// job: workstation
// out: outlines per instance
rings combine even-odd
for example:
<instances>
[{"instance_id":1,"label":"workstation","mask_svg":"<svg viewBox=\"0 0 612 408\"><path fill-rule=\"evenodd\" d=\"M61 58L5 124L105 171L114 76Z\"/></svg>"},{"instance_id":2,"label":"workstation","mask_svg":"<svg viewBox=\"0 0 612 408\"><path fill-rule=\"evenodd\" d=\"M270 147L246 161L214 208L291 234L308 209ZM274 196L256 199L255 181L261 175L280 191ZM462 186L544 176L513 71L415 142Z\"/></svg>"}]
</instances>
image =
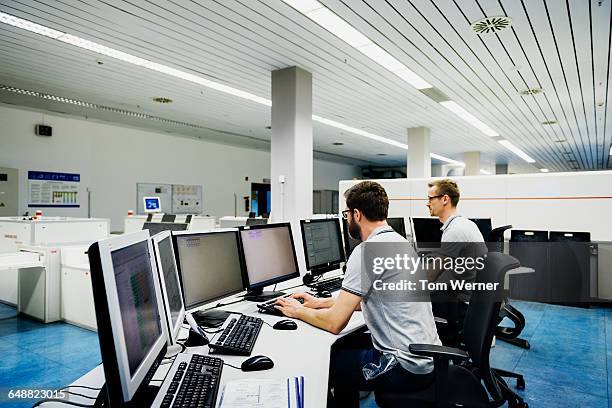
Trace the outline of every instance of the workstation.
<instances>
[{"instance_id":1,"label":"workstation","mask_svg":"<svg viewBox=\"0 0 612 408\"><path fill-rule=\"evenodd\" d=\"M609 407L612 372L612 233L610 228L612 169L610 82L612 5L610 1L341 1L285 0L168 2L155 0L7 1L0 3L0 407L29 407L350 407L500 406L511 407Z\"/></svg>"}]
</instances>

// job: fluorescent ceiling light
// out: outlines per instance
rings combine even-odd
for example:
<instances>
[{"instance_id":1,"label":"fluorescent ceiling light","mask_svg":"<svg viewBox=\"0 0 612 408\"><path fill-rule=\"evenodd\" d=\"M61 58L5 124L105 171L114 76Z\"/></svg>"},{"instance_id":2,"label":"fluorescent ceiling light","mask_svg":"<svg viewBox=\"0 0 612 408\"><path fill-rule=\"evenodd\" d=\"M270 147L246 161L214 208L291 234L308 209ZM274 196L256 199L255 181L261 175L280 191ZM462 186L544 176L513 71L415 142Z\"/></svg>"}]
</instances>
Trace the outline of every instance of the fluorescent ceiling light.
<instances>
[{"instance_id":1,"label":"fluorescent ceiling light","mask_svg":"<svg viewBox=\"0 0 612 408\"><path fill-rule=\"evenodd\" d=\"M52 38L57 38L65 33L22 19L5 13L0 12L0 22L23 29Z\"/></svg>"},{"instance_id":2,"label":"fluorescent ceiling light","mask_svg":"<svg viewBox=\"0 0 612 408\"><path fill-rule=\"evenodd\" d=\"M536 161L532 158L526 153L516 146L514 145L510 142L506 140L499 140L498 142L528 163L533 163Z\"/></svg>"},{"instance_id":3,"label":"fluorescent ceiling light","mask_svg":"<svg viewBox=\"0 0 612 408\"><path fill-rule=\"evenodd\" d=\"M317 1L313 0L283 0L288 4L300 12L304 14L322 7L325 7Z\"/></svg>"},{"instance_id":4,"label":"fluorescent ceiling light","mask_svg":"<svg viewBox=\"0 0 612 408\"><path fill-rule=\"evenodd\" d=\"M482 169L480 169L480 174L486 175L490 175L493 174L489 171Z\"/></svg>"},{"instance_id":5,"label":"fluorescent ceiling light","mask_svg":"<svg viewBox=\"0 0 612 408\"><path fill-rule=\"evenodd\" d=\"M432 154L431 152L430 157L444 162L462 167L465 167L465 163L448 158L444 156L433 153Z\"/></svg>"},{"instance_id":6,"label":"fluorescent ceiling light","mask_svg":"<svg viewBox=\"0 0 612 408\"><path fill-rule=\"evenodd\" d=\"M499 133L498 133L482 122L475 117L460 106L454 101L444 101L439 103L445 107L470 124L480 130L486 135L492 137L499 136Z\"/></svg>"},{"instance_id":7,"label":"fluorescent ceiling light","mask_svg":"<svg viewBox=\"0 0 612 408\"><path fill-rule=\"evenodd\" d=\"M315 115L312 116L313 121L314 121L344 130L367 138L381 142L401 148L407 150L408 146L405 144L392 139L387 138L356 128L328 119Z\"/></svg>"},{"instance_id":8,"label":"fluorescent ceiling light","mask_svg":"<svg viewBox=\"0 0 612 408\"><path fill-rule=\"evenodd\" d=\"M287 4L291 6L336 36L361 52L375 62L379 64L399 77L417 89L423 89L432 88L433 86L412 71L398 60L372 41L358 30L317 1L309 0L282 0Z\"/></svg>"},{"instance_id":9,"label":"fluorescent ceiling light","mask_svg":"<svg viewBox=\"0 0 612 408\"><path fill-rule=\"evenodd\" d=\"M403 64L375 43L371 43L357 48L358 50L371 59L388 70L394 72L406 67Z\"/></svg>"},{"instance_id":10,"label":"fluorescent ceiling light","mask_svg":"<svg viewBox=\"0 0 612 408\"><path fill-rule=\"evenodd\" d=\"M545 168L541 168L540 171L544 173L548 173L549 171L549 169Z\"/></svg>"}]
</instances>

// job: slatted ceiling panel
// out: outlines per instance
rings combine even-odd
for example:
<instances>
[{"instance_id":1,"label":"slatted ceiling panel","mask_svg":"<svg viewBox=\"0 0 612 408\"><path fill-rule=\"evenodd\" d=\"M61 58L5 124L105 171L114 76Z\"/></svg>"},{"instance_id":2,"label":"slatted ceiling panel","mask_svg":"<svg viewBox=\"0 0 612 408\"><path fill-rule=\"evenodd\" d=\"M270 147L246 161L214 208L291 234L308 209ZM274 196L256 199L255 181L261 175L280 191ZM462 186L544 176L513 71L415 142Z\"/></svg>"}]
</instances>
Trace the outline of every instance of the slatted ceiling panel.
<instances>
[{"instance_id":1,"label":"slatted ceiling panel","mask_svg":"<svg viewBox=\"0 0 612 408\"><path fill-rule=\"evenodd\" d=\"M380 134L405 142L406 128L425 124L432 128L432 142L435 152L460 159L462 151L474 150L475 145L486 155L505 157L514 162L518 159L497 144L422 95L304 16L278 0L189 2L152 0L106 1L43 0L36 2L2 1L1 8L12 7L11 13L55 28L59 28L103 44L180 69L217 78L221 82L267 97L270 92L270 70L296 64L313 72L314 111L318 114L356 127L378 129ZM510 14L516 20L512 6L522 12L527 25L532 3L479 1L371 0L347 1L325 0L326 5L367 34L420 75L447 93L480 118L552 170L568 168L563 145L554 143L558 138L567 138L573 153L580 159L580 133L589 135L597 147L596 115L596 109L586 103L588 98L597 99L597 87L589 96L584 89L589 79L581 77L582 93L568 84L565 95L547 92L530 98L519 98L514 92L544 74L556 86L557 76L549 74L547 64L565 66L543 58L536 44L534 53L529 48L541 34L528 32L526 41L519 40L524 34L510 30L484 41L470 31L467 15ZM205 101L200 101L199 87L189 83L125 64L108 62L110 81L99 78L101 70L92 63L97 55L59 43L56 86L71 95L85 95L104 100L140 104L146 111L172 113L174 119L195 118L196 123L213 124L256 133L269 123L269 108L205 90ZM46 83L45 74L38 71L19 72L19 64L37 64L43 51L34 52L29 46L30 59L19 53L6 68L0 61L0 75L10 74L31 83ZM573 1L565 20L572 16L572 34L580 43L586 11ZM564 98L578 100L583 117L576 116L573 125L558 118L563 109L575 109ZM350 135L356 151L379 150L380 144ZM177 101L169 106L153 105L150 100L152 90L165 93ZM321 131L315 127L315 139L323 147L338 135L321 125ZM577 47L578 59L574 61L575 74L583 75L583 58L589 54ZM595 42L592 55L609 61L609 44L598 53ZM539 122L552 116L561 122L559 126L543 127ZM505 60L530 67L526 70L509 71ZM602 142L606 125L607 106L602 109ZM603 72L602 89L608 89L608 69ZM608 3L606 19L601 19L607 33L610 25ZM85 55L92 59L88 64L74 63ZM590 82L597 82L598 72L593 67ZM607 154L608 147L600 141L599 152ZM0 58L11 53L8 49L0 47ZM595 32L600 32L597 21L593 20ZM269 137L269 132L262 130L262 137ZM121 10L131 8L132 16ZM398 157L405 161L405 150ZM396 154L386 157L395 161ZM129 98L120 95L130 92Z\"/></svg>"},{"instance_id":2,"label":"slatted ceiling panel","mask_svg":"<svg viewBox=\"0 0 612 408\"><path fill-rule=\"evenodd\" d=\"M560 152L563 158L563 145L554 143L554 140L567 139L569 144L576 148L576 144L573 140L571 132L566 121L562 120L560 113L560 100L555 92L553 92L555 82L548 69L548 65L551 61L545 58L538 38L532 30L531 20L519 2L506 2L504 6L504 11L513 18L513 26L512 31L516 40L514 47L518 46L519 50L514 49L513 56L520 55L529 56L523 59L523 64L519 63L520 68L518 72L523 82L517 86L517 90L522 90L531 87L537 87L547 90L542 94L523 98L526 104L534 104L543 110L547 120L559 120L559 126L545 127L548 134L555 138L550 141L551 149L558 153ZM566 163L563 168L568 169L569 167Z\"/></svg>"},{"instance_id":3,"label":"slatted ceiling panel","mask_svg":"<svg viewBox=\"0 0 612 408\"><path fill-rule=\"evenodd\" d=\"M576 153L581 167L588 168L588 159L585 154L584 147L584 141L577 126L575 119L575 112L571 96L571 92L567 84L563 66L561 64L560 56L557 50L559 46L548 22L548 16L546 12L546 4L535 2L525 2L524 5L530 18L530 24L541 47L543 57L550 80L550 88L544 88L546 93L552 93L557 100L559 107L557 115L562 127L565 127L568 131L569 136L568 141L573 142L572 150ZM567 47L568 44L561 44Z\"/></svg>"},{"instance_id":4,"label":"slatted ceiling panel","mask_svg":"<svg viewBox=\"0 0 612 408\"><path fill-rule=\"evenodd\" d=\"M589 85L592 86L594 90L592 102L595 106L594 118L595 124L595 131L597 138L597 151L596 160L599 166L606 168L609 145L605 144L606 136L604 124L606 106L599 107L598 103L606 101L606 88L610 54L610 38L612 23L611 2L607 1L600 4L595 0L591 0L589 10L591 18L590 31L591 31L590 40L593 58L591 62L591 68L593 71L593 83ZM607 37L608 41L604 41Z\"/></svg>"},{"instance_id":5,"label":"slatted ceiling panel","mask_svg":"<svg viewBox=\"0 0 612 408\"><path fill-rule=\"evenodd\" d=\"M467 64L470 68L466 70L460 65L455 67L455 72L461 76L465 76L465 72L471 72L478 79L473 82L476 93L481 90L480 94L487 100L481 101L493 105L499 106L497 110L505 116L506 121L524 123L526 118L524 115L514 115L511 110L509 115L505 113L509 111L504 106L512 106L512 100L506 88L508 87L507 83L500 84L500 80L503 81L505 77L501 64L493 58L491 58L491 63L487 65L483 64L477 57L484 56L493 56L482 42L479 46L481 53L469 52L464 55L471 55L472 62ZM466 37L473 36L477 47L480 40L476 35L471 33L469 26L469 22L481 18L482 14L479 9L472 8L465 15L457 16L457 19L447 20L446 23L448 26L451 21L457 25L455 35L451 39L456 40L457 36L457 31L462 35ZM456 51L450 55L455 55L460 60L465 62L467 58L462 54ZM509 134L503 130L509 126L502 126L502 121L497 127L501 134ZM484 82L479 78L487 78L488 76L492 79L488 82ZM476 17L470 17L469 13L481 13ZM453 48L457 43L461 44L464 41L461 40L457 41L453 41ZM496 74L491 75L491 70L497 70ZM476 105L476 109L479 110L479 105ZM525 140L523 143L529 147ZM432 15L432 19L437 17ZM498 118L502 119L499 114ZM510 65L509 61L506 65Z\"/></svg>"},{"instance_id":6,"label":"slatted ceiling panel","mask_svg":"<svg viewBox=\"0 0 612 408\"><path fill-rule=\"evenodd\" d=\"M443 40L435 47L435 51L442 55L441 62L444 63L452 62L459 66L454 68L456 71L465 77L465 71L470 71L469 66L463 58L462 58L460 53L450 47L449 43L444 40L444 36L438 31L433 29L424 21L418 25L422 32L418 33L422 38L425 45L421 46L431 46L430 39L435 38L440 38ZM401 9L402 16L405 18L411 12L410 21L418 21L420 17L422 21L422 15L418 14L415 10ZM472 71L471 74L471 78L467 78L468 80L475 81L479 77ZM399 7L409 7L407 2L402 2L403 6L398 4L397 12L401 12ZM398 21L393 23L393 27L397 28L397 24L402 24ZM472 91L478 92L477 87L473 86ZM415 36L408 36L414 41ZM407 20L404 20L405 25L409 24Z\"/></svg>"}]
</instances>

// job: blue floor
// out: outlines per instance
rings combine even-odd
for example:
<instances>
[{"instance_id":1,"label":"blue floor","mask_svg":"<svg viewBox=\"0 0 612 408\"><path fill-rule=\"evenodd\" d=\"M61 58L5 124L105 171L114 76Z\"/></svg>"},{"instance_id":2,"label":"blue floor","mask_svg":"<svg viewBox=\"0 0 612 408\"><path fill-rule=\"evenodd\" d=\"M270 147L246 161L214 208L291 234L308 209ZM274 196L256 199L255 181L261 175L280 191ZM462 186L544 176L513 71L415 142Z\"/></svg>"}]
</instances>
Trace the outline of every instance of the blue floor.
<instances>
[{"instance_id":1,"label":"blue floor","mask_svg":"<svg viewBox=\"0 0 612 408\"><path fill-rule=\"evenodd\" d=\"M522 373L525 377L526 389L520 393L532 407L590 407L612 407L608 395L612 385L612 309L582 309L526 302L512 301L513 305L525 315L527 324L521 337L530 340L531 350L524 350L500 341L492 350L492 366ZM67 324L59 323L45 325L23 318L17 318L15 309L0 303L0 407L30 407L33 401L18 401L6 399L8 391L16 388L56 389L69 384L99 364L101 360L96 333ZM377 406L371 396L362 402L361 407L373 408Z\"/></svg>"},{"instance_id":2,"label":"blue floor","mask_svg":"<svg viewBox=\"0 0 612 408\"><path fill-rule=\"evenodd\" d=\"M97 366L101 361L97 333L64 323L42 324L29 319L18 317L15 309L0 303L0 407L30 407L36 401L8 399L9 390L24 389L53 390L67 385Z\"/></svg>"},{"instance_id":3,"label":"blue floor","mask_svg":"<svg viewBox=\"0 0 612 408\"><path fill-rule=\"evenodd\" d=\"M529 340L532 349L525 350L498 340L491 352L491 366L517 372L524 374L526 389L518 392L530 406L536 408L569 407L612 408L612 404L607 392L612 392L612 309L584 309L517 301L511 301L513 305L526 316L526 326L520 337ZM361 408L373 408L377 406L372 395L361 403ZM516 391L514 381L509 379L509 385Z\"/></svg>"}]
</instances>

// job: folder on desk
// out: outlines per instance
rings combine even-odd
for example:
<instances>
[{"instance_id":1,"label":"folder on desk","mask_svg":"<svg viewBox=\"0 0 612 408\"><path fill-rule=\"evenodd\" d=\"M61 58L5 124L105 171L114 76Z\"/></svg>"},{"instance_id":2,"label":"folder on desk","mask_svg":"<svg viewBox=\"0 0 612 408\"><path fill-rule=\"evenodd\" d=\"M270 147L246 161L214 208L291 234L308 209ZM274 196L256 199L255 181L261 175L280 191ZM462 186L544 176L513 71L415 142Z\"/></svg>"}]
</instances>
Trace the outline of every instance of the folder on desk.
<instances>
[{"instance_id":1,"label":"folder on desk","mask_svg":"<svg viewBox=\"0 0 612 408\"><path fill-rule=\"evenodd\" d=\"M267 379L250 379L230 381L225 385L220 398L219 408L304 408L304 377L289 377L289 378L273 380Z\"/></svg>"}]
</instances>

